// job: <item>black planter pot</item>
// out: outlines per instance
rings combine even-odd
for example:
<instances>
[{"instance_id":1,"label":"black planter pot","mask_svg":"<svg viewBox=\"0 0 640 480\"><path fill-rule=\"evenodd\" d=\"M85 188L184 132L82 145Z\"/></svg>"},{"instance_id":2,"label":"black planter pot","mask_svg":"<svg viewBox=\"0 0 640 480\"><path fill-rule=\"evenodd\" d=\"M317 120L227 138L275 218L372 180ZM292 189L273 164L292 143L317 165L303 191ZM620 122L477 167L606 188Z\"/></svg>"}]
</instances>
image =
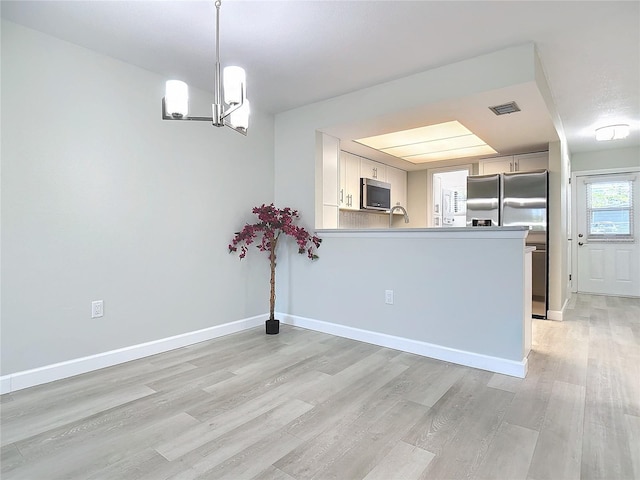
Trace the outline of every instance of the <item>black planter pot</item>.
<instances>
[{"instance_id":1,"label":"black planter pot","mask_svg":"<svg viewBox=\"0 0 640 480\"><path fill-rule=\"evenodd\" d=\"M266 334L271 335L278 334L279 332L280 321L276 319L272 320L266 320L265 324L266 326Z\"/></svg>"}]
</instances>

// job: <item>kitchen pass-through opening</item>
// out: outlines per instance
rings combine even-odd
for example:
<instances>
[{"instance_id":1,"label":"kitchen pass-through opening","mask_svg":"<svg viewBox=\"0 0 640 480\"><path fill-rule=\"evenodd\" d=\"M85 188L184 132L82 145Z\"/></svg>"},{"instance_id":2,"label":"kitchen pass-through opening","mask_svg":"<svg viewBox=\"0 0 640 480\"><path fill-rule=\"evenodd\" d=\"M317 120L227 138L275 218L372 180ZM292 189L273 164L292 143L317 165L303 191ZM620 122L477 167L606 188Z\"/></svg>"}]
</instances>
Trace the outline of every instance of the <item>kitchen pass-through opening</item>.
<instances>
[{"instance_id":1,"label":"kitchen pass-through opening","mask_svg":"<svg viewBox=\"0 0 640 480\"><path fill-rule=\"evenodd\" d=\"M459 165L453 168L429 169L429 183L431 191L431 204L429 208L429 227L443 228L458 227L464 227L466 224L467 177L471 174L471 164L462 168Z\"/></svg>"}]
</instances>

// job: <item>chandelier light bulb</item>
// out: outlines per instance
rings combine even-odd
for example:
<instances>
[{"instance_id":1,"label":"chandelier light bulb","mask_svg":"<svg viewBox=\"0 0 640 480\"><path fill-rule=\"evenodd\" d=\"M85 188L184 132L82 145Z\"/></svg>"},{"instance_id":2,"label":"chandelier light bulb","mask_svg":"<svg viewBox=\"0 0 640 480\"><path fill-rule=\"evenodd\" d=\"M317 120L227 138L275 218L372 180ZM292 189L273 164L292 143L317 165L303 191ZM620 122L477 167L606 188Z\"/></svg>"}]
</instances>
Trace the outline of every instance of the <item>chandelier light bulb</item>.
<instances>
[{"instance_id":1,"label":"chandelier light bulb","mask_svg":"<svg viewBox=\"0 0 640 480\"><path fill-rule=\"evenodd\" d=\"M230 114L230 123L234 126L241 129L246 130L248 129L250 110L250 104L249 100L245 99L243 105L239 109L235 111Z\"/></svg>"},{"instance_id":2,"label":"chandelier light bulb","mask_svg":"<svg viewBox=\"0 0 640 480\"><path fill-rule=\"evenodd\" d=\"M224 102L229 105L236 105L242 103L243 99L243 91L246 87L246 75L243 68L236 66L229 66L224 68L223 73Z\"/></svg>"},{"instance_id":3,"label":"chandelier light bulb","mask_svg":"<svg viewBox=\"0 0 640 480\"><path fill-rule=\"evenodd\" d=\"M174 117L179 118L188 117L188 85L184 82L176 80L170 80L166 82L165 104L167 113Z\"/></svg>"}]
</instances>

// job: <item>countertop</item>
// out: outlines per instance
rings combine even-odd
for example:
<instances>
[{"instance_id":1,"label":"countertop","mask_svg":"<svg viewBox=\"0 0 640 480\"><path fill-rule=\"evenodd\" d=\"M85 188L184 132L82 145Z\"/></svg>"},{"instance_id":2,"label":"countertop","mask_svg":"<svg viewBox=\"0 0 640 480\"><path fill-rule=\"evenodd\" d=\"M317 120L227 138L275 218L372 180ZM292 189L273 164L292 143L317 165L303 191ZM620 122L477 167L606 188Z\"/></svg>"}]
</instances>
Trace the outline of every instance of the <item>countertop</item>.
<instances>
[{"instance_id":1,"label":"countertop","mask_svg":"<svg viewBox=\"0 0 640 480\"><path fill-rule=\"evenodd\" d=\"M462 227L440 228L394 228L372 229L323 229L315 230L320 237L343 237L400 238L474 238L526 238L529 233L529 228L525 226L519 227Z\"/></svg>"}]
</instances>

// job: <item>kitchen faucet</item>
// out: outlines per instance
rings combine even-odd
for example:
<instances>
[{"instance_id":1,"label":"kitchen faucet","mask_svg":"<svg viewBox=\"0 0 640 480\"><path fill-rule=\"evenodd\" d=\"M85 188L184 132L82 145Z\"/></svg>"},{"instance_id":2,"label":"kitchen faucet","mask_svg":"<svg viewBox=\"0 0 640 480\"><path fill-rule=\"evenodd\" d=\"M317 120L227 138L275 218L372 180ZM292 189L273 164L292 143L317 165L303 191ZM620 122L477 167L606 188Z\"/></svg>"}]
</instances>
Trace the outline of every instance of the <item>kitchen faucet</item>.
<instances>
[{"instance_id":1,"label":"kitchen faucet","mask_svg":"<svg viewBox=\"0 0 640 480\"><path fill-rule=\"evenodd\" d=\"M409 218L407 212L405 208L399 205L396 205L391 208L389 212L389 228L392 228L393 216L394 211L397 209L401 210L404 216L404 221L405 223L409 223Z\"/></svg>"}]
</instances>

